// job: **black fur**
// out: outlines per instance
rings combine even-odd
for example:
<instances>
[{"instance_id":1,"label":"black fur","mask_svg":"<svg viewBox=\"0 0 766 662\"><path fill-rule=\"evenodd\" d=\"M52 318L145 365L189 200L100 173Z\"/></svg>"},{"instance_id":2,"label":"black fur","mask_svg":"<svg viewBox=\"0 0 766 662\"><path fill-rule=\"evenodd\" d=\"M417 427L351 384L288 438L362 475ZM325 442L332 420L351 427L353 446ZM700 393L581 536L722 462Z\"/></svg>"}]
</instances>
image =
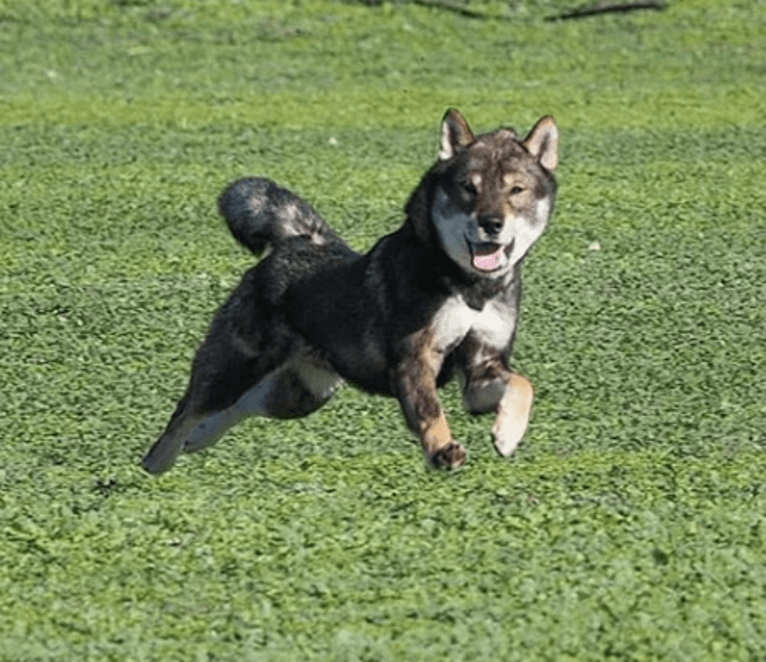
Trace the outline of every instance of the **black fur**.
<instances>
[{"instance_id":1,"label":"black fur","mask_svg":"<svg viewBox=\"0 0 766 662\"><path fill-rule=\"evenodd\" d=\"M475 138L462 117L453 110L448 116L441 160L425 175L406 206L407 217L401 228L379 240L366 255L349 248L305 201L267 179L248 178L232 183L219 197L219 208L233 235L256 255L268 251L258 264L249 270L218 312L194 360L189 387L161 438L144 458L144 466L154 474L168 470L181 450L195 451L214 443L227 429L249 414L288 418L306 415L322 405L343 379L371 393L398 397L410 428L420 436L427 459L435 464L459 465L466 459L462 446L452 438L435 391L457 370L463 378L467 405L473 411L497 408L496 439L500 452L516 443L508 441L513 416L522 416L521 433L525 425L532 393L527 381L509 372L508 359L514 336L520 293L520 259L493 273L459 263L443 244L442 236L457 237L457 251L465 251L459 236L482 231L467 226L472 202L457 190L470 168L487 178L498 177L498 191L487 202L502 210L510 204L497 197L515 172L539 183L550 209L554 190L553 178L536 160L552 163L550 153L524 155L525 146L558 140L551 120L522 143L507 129ZM437 214L437 194L454 196L454 218ZM497 262L510 255L515 242L512 236L503 252L497 248ZM523 162L524 172L515 165L500 165L510 155ZM531 197L529 210L512 213L532 213L539 197ZM492 223L501 227L505 220L493 218Z\"/></svg>"}]
</instances>

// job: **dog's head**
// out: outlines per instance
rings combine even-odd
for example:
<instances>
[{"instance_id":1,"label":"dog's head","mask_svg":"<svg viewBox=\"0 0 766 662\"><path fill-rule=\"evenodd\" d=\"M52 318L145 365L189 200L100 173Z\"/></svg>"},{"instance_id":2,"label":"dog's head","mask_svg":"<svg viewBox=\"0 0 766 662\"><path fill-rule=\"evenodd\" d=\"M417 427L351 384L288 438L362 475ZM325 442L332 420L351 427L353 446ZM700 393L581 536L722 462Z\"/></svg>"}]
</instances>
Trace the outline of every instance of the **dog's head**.
<instances>
[{"instance_id":1,"label":"dog's head","mask_svg":"<svg viewBox=\"0 0 766 662\"><path fill-rule=\"evenodd\" d=\"M495 278L507 275L524 256L543 231L554 202L555 182L551 172L557 167L558 130L551 116L541 118L525 139L519 140L512 129L502 129L476 137L458 110L451 110L444 116L439 160L428 173L408 204L407 211L421 237L426 238L435 235L444 251L466 272L483 277Z\"/></svg>"}]
</instances>

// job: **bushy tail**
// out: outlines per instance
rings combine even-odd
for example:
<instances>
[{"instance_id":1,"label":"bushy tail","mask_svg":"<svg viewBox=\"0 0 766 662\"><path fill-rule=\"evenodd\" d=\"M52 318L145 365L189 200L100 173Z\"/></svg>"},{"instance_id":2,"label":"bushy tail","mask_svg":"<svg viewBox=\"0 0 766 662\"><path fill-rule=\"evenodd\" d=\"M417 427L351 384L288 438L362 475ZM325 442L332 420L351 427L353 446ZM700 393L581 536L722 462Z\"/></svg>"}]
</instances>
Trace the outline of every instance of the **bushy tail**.
<instances>
[{"instance_id":1,"label":"bushy tail","mask_svg":"<svg viewBox=\"0 0 766 662\"><path fill-rule=\"evenodd\" d=\"M294 194L266 179L253 177L238 180L228 186L219 198L219 209L234 237L254 253L259 254L268 247L292 237L303 237L316 244L336 243L341 241L322 218L305 202Z\"/></svg>"}]
</instances>

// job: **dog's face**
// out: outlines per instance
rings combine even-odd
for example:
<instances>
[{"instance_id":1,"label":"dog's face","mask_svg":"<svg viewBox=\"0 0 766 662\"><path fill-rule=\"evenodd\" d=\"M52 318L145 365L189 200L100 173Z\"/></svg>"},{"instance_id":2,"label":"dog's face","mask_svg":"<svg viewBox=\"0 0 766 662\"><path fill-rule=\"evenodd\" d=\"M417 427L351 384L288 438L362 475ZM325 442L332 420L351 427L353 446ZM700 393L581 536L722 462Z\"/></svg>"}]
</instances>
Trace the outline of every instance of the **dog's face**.
<instances>
[{"instance_id":1,"label":"dog's face","mask_svg":"<svg viewBox=\"0 0 766 662\"><path fill-rule=\"evenodd\" d=\"M543 231L554 201L555 185L552 173L557 164L558 131L551 117L542 118L524 140L519 140L511 128L475 137L460 113L453 109L445 117L442 127L443 135L439 163L436 167L431 216L433 224L442 247L452 260L468 273L490 278L502 277L512 271L513 267L527 252Z\"/></svg>"}]
</instances>

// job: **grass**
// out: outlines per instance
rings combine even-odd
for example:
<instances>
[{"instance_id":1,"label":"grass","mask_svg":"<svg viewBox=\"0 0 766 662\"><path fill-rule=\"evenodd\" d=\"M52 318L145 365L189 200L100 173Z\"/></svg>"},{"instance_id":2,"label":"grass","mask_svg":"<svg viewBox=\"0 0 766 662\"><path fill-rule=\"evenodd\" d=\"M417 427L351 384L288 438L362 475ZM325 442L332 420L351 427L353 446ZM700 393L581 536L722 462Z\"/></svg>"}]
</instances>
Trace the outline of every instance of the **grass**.
<instances>
[{"instance_id":1,"label":"grass","mask_svg":"<svg viewBox=\"0 0 766 662\"><path fill-rule=\"evenodd\" d=\"M763 156L766 152L766 14L762 2L672 1L666 11L557 22L542 19L578 3L549 0L469 3L486 21L403 3L370 7L348 2L125 1L53 0L39 7L15 0L0 0L0 388L4 425L0 469L0 661L86 660L722 660L766 660L766 437L766 236ZM401 222L401 204L436 154L439 120L447 106L458 106L477 130L510 123L525 132L540 115L554 113L562 135L558 202L554 220L526 263L524 307L513 360L538 390L533 419L521 448L509 462L496 458L490 440L491 418L464 415L454 384L443 393L450 423L469 451L469 466L451 475L426 471L394 402L344 390L318 414L294 422L247 421L208 453L186 458L168 475L152 480L136 464L163 426L185 384L189 361L213 311L252 260L229 238L215 212L215 197L226 182L245 174L265 174L305 195L358 250Z\"/></svg>"}]
</instances>

